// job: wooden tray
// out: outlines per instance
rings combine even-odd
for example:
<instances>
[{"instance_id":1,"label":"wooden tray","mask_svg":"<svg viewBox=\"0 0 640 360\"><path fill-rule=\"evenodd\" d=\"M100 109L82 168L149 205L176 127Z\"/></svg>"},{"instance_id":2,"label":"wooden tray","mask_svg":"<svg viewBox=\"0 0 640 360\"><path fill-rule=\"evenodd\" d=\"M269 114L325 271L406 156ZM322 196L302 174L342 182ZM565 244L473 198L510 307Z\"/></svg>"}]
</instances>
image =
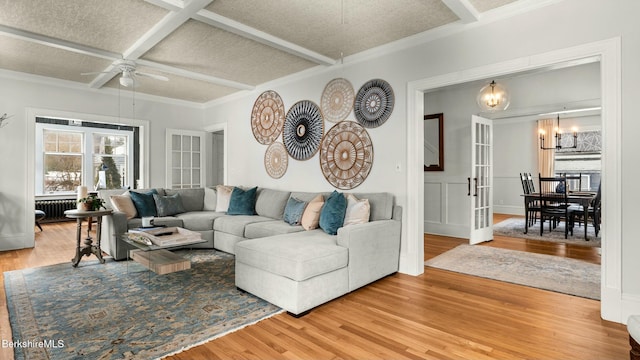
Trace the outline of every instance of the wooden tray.
<instances>
[{"instance_id":1,"label":"wooden tray","mask_svg":"<svg viewBox=\"0 0 640 360\"><path fill-rule=\"evenodd\" d=\"M177 227L169 227L165 228L155 228L151 230L129 230L130 233L134 233L149 238L153 244L160 246L179 246L179 245L192 243L201 240L201 234L197 232Z\"/></svg>"}]
</instances>

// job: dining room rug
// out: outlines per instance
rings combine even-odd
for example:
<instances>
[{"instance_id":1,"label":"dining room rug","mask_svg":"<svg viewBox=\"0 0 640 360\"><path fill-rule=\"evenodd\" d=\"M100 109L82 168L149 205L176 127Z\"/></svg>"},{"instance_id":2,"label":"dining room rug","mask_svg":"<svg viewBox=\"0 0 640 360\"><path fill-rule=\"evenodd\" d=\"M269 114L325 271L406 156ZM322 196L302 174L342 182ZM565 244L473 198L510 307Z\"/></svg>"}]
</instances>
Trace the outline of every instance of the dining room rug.
<instances>
[{"instance_id":1,"label":"dining room rug","mask_svg":"<svg viewBox=\"0 0 640 360\"><path fill-rule=\"evenodd\" d=\"M192 261L192 269L159 276L142 270L138 264L109 260L104 264L94 261L82 261L76 269L68 263L37 268L5 272L4 278L10 322L12 329L15 359L148 359L159 358L179 352L254 323L283 311L279 308L250 294L240 291L235 287L234 256L212 250L196 250L179 253Z\"/></svg>"},{"instance_id":2,"label":"dining room rug","mask_svg":"<svg viewBox=\"0 0 640 360\"><path fill-rule=\"evenodd\" d=\"M455 248L426 261L425 266L501 281L597 300L600 300L600 265L590 263L574 259L478 245L460 245Z\"/></svg>"},{"instance_id":3,"label":"dining room rug","mask_svg":"<svg viewBox=\"0 0 640 360\"><path fill-rule=\"evenodd\" d=\"M533 225L529 227L527 234L524 233L525 219L513 217L504 220L493 225L493 229L494 235L498 235L510 237L556 242L591 247L601 247L601 241L600 236L601 230L596 238L594 229L592 225L587 226L587 233L588 241L584 239L584 225L580 227L575 226L573 236L569 234L567 239L564 238L564 222L560 222L557 227L550 232L548 222L545 223L542 237L540 234L540 222L539 220Z\"/></svg>"}]
</instances>

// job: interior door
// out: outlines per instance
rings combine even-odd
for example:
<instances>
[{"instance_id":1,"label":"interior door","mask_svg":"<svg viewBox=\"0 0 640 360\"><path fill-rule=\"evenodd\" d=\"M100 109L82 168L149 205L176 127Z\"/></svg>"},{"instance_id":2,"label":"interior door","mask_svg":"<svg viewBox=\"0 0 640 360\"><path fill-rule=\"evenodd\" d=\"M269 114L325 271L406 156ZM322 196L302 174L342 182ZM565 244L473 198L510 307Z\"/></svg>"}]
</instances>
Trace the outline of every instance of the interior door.
<instances>
[{"instance_id":1,"label":"interior door","mask_svg":"<svg viewBox=\"0 0 640 360\"><path fill-rule=\"evenodd\" d=\"M493 156L492 143L493 137L492 124L492 120L472 115L471 126L471 137L472 141L471 148L471 176L468 180L468 194L471 198L470 205L471 203L470 235L469 240L470 244L476 244L493 239L493 230L492 226L493 220L493 193L492 189L493 175Z\"/></svg>"}]
</instances>

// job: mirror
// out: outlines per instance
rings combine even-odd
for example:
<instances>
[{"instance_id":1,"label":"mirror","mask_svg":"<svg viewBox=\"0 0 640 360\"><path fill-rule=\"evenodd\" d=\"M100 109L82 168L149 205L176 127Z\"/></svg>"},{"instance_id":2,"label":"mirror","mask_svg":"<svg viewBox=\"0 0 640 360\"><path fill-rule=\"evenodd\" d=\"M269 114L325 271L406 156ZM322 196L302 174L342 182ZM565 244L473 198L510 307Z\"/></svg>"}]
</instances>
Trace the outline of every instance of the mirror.
<instances>
[{"instance_id":1,"label":"mirror","mask_svg":"<svg viewBox=\"0 0 640 360\"><path fill-rule=\"evenodd\" d=\"M444 156L443 135L444 131L443 126L443 113L424 115L424 171L444 171Z\"/></svg>"}]
</instances>

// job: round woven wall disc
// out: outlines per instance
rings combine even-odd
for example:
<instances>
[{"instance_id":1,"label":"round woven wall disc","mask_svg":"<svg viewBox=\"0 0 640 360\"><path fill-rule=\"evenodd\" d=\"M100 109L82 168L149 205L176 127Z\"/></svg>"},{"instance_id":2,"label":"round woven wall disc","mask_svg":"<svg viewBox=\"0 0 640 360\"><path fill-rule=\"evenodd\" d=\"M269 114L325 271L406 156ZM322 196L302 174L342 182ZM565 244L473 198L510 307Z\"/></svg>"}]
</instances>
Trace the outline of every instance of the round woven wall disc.
<instances>
[{"instance_id":1,"label":"round woven wall disc","mask_svg":"<svg viewBox=\"0 0 640 360\"><path fill-rule=\"evenodd\" d=\"M355 94L352 84L347 80L343 78L337 78L332 80L325 86L321 99L321 109L325 120L336 123L345 119L352 111L354 104Z\"/></svg>"},{"instance_id":2,"label":"round woven wall disc","mask_svg":"<svg viewBox=\"0 0 640 360\"><path fill-rule=\"evenodd\" d=\"M277 92L270 90L262 93L256 100L254 104L251 116L251 127L254 136L259 143L267 145L273 143L281 134L283 127L285 115L285 110L283 102L281 98Z\"/></svg>"},{"instance_id":3,"label":"round woven wall disc","mask_svg":"<svg viewBox=\"0 0 640 360\"><path fill-rule=\"evenodd\" d=\"M319 107L311 101L305 100L295 103L286 114L283 132L283 143L289 155L296 160L306 160L312 157L318 151L324 132L324 121Z\"/></svg>"},{"instance_id":4,"label":"round woven wall disc","mask_svg":"<svg viewBox=\"0 0 640 360\"><path fill-rule=\"evenodd\" d=\"M286 173L288 166L288 155L286 150L283 144L279 142L273 142L267 149L265 153L264 162L265 168L268 174L273 178L277 179L282 177Z\"/></svg>"},{"instance_id":5,"label":"round woven wall disc","mask_svg":"<svg viewBox=\"0 0 640 360\"><path fill-rule=\"evenodd\" d=\"M353 121L343 121L333 126L327 133L323 139L320 151L320 164L323 174L329 183L335 187L341 189L352 189L363 183L371 170L373 162L373 147L372 142L365 128Z\"/></svg>"},{"instance_id":6,"label":"round woven wall disc","mask_svg":"<svg viewBox=\"0 0 640 360\"><path fill-rule=\"evenodd\" d=\"M356 96L354 106L354 114L358 123L367 128L375 128L381 126L390 116L393 110L395 99L393 91L391 87L386 81L379 79L373 79L364 84L359 90Z\"/></svg>"}]
</instances>

